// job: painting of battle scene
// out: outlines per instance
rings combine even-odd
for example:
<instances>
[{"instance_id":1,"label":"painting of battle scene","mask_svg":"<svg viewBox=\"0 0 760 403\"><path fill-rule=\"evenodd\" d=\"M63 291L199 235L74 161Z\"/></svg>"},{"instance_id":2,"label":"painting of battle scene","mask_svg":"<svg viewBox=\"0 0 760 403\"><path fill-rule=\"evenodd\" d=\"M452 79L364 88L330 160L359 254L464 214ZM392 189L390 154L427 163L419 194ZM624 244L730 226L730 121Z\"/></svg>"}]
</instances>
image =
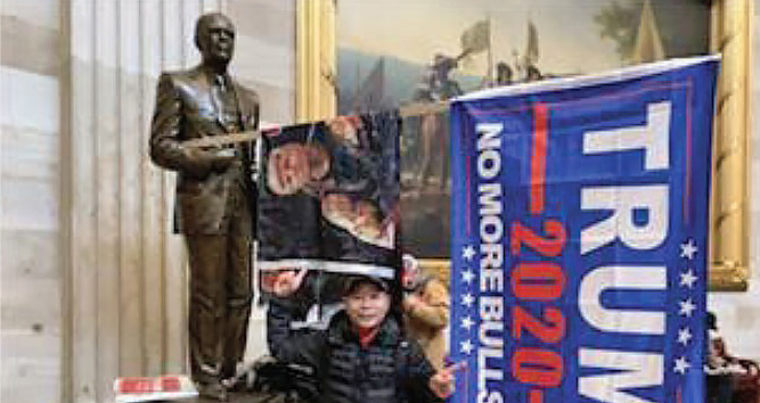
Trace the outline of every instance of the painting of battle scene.
<instances>
[{"instance_id":1,"label":"painting of battle scene","mask_svg":"<svg viewBox=\"0 0 760 403\"><path fill-rule=\"evenodd\" d=\"M405 251L424 258L449 258L449 166L448 115L444 109L415 113L415 106L445 101L462 94L487 88L597 72L649 61L708 53L709 2L702 0L532 0L474 0L465 2L458 0L337 0L337 39L338 69L336 82L339 114L353 114L400 107L413 111L404 118L400 143L402 242Z\"/></svg>"}]
</instances>

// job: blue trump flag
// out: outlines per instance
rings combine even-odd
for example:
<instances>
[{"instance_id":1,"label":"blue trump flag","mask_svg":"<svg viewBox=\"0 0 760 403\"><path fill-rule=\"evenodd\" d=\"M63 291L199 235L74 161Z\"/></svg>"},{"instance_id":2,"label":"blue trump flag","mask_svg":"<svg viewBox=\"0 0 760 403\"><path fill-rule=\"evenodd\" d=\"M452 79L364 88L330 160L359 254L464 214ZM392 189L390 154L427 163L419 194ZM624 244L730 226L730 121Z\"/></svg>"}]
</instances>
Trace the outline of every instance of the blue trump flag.
<instances>
[{"instance_id":1,"label":"blue trump flag","mask_svg":"<svg viewBox=\"0 0 760 403\"><path fill-rule=\"evenodd\" d=\"M457 390L450 402L511 402L528 403L551 402L705 402L703 364L706 347L705 326L711 131L718 60L717 56L675 60L624 69L603 75L555 80L541 83L490 90L457 99L452 106L452 272L453 316L450 336L452 361L468 363L457 375Z\"/></svg>"}]
</instances>

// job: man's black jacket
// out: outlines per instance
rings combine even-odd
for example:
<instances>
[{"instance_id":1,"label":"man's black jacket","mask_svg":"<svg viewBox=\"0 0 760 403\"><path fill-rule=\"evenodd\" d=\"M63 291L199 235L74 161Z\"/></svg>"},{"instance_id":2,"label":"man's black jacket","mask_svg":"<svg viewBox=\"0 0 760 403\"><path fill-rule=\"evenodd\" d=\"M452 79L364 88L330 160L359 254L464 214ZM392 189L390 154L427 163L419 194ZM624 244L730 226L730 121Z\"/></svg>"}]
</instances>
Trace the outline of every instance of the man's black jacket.
<instances>
[{"instance_id":1,"label":"man's black jacket","mask_svg":"<svg viewBox=\"0 0 760 403\"><path fill-rule=\"evenodd\" d=\"M362 348L345 312L341 311L334 316L326 330L295 331L290 328L292 309L287 303L275 298L270 303L267 321L267 336L271 354L281 362L308 365L315 370L320 392L319 403L416 403L439 402L429 389L428 384L434 370L417 343L404 339L398 324L391 316L386 317L377 335L367 348Z\"/></svg>"}]
</instances>

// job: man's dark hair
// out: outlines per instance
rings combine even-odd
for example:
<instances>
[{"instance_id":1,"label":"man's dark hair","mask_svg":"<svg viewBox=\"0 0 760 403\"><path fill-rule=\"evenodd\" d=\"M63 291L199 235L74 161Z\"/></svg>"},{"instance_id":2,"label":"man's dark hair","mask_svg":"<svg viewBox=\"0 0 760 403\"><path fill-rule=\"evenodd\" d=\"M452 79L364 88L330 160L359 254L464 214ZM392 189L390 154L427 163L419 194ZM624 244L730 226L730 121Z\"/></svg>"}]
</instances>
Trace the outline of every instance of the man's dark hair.
<instances>
[{"instance_id":1,"label":"man's dark hair","mask_svg":"<svg viewBox=\"0 0 760 403\"><path fill-rule=\"evenodd\" d=\"M706 325L708 330L717 330L717 320L716 316L713 312L709 311L707 311L706 316Z\"/></svg>"},{"instance_id":2,"label":"man's dark hair","mask_svg":"<svg viewBox=\"0 0 760 403\"><path fill-rule=\"evenodd\" d=\"M357 290L362 284L369 284L388 294L392 294L392 287L386 280L379 278L369 276L357 275L347 277L344 281L343 295L348 296Z\"/></svg>"}]
</instances>

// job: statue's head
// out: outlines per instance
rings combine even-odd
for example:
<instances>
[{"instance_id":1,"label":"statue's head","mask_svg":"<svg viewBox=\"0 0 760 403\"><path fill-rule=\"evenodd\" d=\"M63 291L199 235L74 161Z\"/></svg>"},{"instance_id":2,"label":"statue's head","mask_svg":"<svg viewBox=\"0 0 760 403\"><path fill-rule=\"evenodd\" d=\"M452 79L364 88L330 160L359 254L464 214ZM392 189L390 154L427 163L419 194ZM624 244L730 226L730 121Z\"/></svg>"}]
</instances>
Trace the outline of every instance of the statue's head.
<instances>
[{"instance_id":1,"label":"statue's head","mask_svg":"<svg viewBox=\"0 0 760 403\"><path fill-rule=\"evenodd\" d=\"M203 64L213 64L226 66L231 59L234 51L234 44L235 32L234 27L229 18L220 13L209 13L201 16L197 21L195 33L195 43L202 56Z\"/></svg>"}]
</instances>

